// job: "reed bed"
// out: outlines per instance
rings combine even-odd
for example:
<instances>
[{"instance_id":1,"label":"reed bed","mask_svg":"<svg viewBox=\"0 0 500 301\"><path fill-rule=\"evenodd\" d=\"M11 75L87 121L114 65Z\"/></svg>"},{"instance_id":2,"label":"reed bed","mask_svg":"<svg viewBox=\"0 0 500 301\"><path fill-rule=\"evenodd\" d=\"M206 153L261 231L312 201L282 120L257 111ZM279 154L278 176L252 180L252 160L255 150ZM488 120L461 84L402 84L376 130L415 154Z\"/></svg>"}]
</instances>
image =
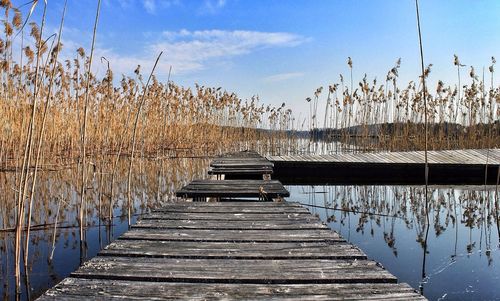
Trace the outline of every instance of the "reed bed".
<instances>
[{"instance_id":1,"label":"reed bed","mask_svg":"<svg viewBox=\"0 0 500 301\"><path fill-rule=\"evenodd\" d=\"M28 16L24 19L20 11L8 0L0 2L4 14L4 34L0 42L0 173L4 180L1 188L6 199L1 203L3 231L15 230L14 247L14 261L17 294L21 288L21 274L27 275L30 257L30 231L37 226L49 223L50 215L39 213L56 212L55 231L58 222L67 220L64 194L40 194L43 189L60 183L54 177L54 171L68 169L75 173L66 183L81 201L73 205L72 221L78 223L81 254L86 247L86 231L95 215L89 215L89 206L97 202L97 218L112 225L115 205L121 204L127 212L129 224L135 209L137 188L144 179L144 164L154 162L164 170L167 159L181 157L206 157L233 150L257 149L263 152L273 152L282 139L286 139L285 131L292 113L283 106L277 108L265 107L255 98L244 101L235 94L222 89L199 86L193 88L179 86L169 80L165 83L159 82L152 71L145 83L140 65L136 67L133 75L115 79L112 70L112 62L103 57L101 63L106 63L106 73L101 75L94 73L95 67L94 48L101 2L97 1L92 43L89 53L82 48L77 48L70 59L60 60L59 55L65 46L61 42L64 24L65 6L62 15L58 33L50 35L46 31L45 20L48 2L37 0L30 2ZM122 160L126 156L129 160L127 175L127 201L124 206L120 194ZM43 11L39 25L32 20L32 12L41 7ZM45 208L55 195L58 208ZM156 181L159 185L165 177L165 170ZM163 190L158 188L156 196L159 200ZM275 131L259 130L267 126ZM36 181L46 178L42 186ZM20 271L22 262L26 272Z\"/></svg>"},{"instance_id":2,"label":"reed bed","mask_svg":"<svg viewBox=\"0 0 500 301\"><path fill-rule=\"evenodd\" d=\"M355 150L370 151L386 150L401 151L425 150L425 117L427 112L428 150L476 148L494 148L500 146L500 124L498 119L500 115L500 87L494 85L496 59L491 56L491 62L486 75L484 69L481 79L473 67L462 65L456 54L452 60L457 69L457 83L446 85L441 79L434 84L427 79L425 91L427 106L424 106L422 77L403 86L398 80L401 59L388 71L385 81L381 83L376 79L370 80L366 74L357 84L352 82L353 61L348 57L347 62L350 72L350 80L346 81L341 73L339 82L331 84L326 91L321 86L314 92L314 96L306 99L310 104L309 129L311 141L322 140L336 140L346 144L356 145ZM432 64L424 68L424 78L428 77L431 71ZM463 79L460 70L467 67L469 71L468 76ZM318 116L318 109L323 106L324 116ZM435 85L435 91L429 89ZM312 151L318 151L317 145Z\"/></svg>"}]
</instances>

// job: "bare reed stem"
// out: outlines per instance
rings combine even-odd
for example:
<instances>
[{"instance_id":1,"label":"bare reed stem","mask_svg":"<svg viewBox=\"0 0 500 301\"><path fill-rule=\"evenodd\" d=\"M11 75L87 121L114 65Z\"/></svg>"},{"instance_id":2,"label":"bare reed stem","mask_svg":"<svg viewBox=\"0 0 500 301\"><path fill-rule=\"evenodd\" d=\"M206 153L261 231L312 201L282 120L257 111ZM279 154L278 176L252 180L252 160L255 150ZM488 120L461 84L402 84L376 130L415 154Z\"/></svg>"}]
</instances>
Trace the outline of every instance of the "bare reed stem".
<instances>
[{"instance_id":1,"label":"bare reed stem","mask_svg":"<svg viewBox=\"0 0 500 301\"><path fill-rule=\"evenodd\" d=\"M131 208L132 204L131 197L131 176L133 164L135 150L135 146L137 131L137 126L141 110L143 105L144 105L145 99L148 89L149 84L159 60L163 52L162 50L158 56L153 67L149 76L146 84L140 101L138 107L134 122L132 142L132 148L130 156L129 168L128 172L127 191L127 197L128 219L128 225L131 226Z\"/></svg>"},{"instance_id":2,"label":"bare reed stem","mask_svg":"<svg viewBox=\"0 0 500 301\"><path fill-rule=\"evenodd\" d=\"M84 109L83 117L82 140L82 147L81 151L82 159L81 184L80 195L81 195L80 204L79 220L80 226L80 238L81 242L84 238L83 230L84 224L85 198L86 192L86 146L87 132L86 134L89 98L89 94L91 78L91 69L92 65L93 55L95 44L96 34L100 10L101 0L98 0L94 25L93 31L93 35L91 47L91 51L88 66L87 73L87 79L85 92Z\"/></svg>"}]
</instances>

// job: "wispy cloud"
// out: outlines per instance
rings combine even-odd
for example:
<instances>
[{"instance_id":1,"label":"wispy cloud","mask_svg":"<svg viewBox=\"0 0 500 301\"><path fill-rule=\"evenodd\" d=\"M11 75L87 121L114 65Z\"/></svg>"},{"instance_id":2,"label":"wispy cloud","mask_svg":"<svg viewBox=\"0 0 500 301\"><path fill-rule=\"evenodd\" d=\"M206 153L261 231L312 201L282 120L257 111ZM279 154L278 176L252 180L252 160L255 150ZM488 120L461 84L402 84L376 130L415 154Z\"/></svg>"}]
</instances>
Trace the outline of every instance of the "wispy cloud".
<instances>
[{"instance_id":1,"label":"wispy cloud","mask_svg":"<svg viewBox=\"0 0 500 301\"><path fill-rule=\"evenodd\" d=\"M203 69L206 63L212 60L226 60L236 56L240 56L264 49L278 47L294 47L308 40L300 35L282 32L266 32L235 30L237 31L214 30L193 31L185 30L178 31L167 31L162 34L163 39L152 44L149 48L149 52L155 53L162 50L166 52L173 62L178 65L176 69L179 71L191 71Z\"/></svg>"},{"instance_id":2,"label":"wispy cloud","mask_svg":"<svg viewBox=\"0 0 500 301\"><path fill-rule=\"evenodd\" d=\"M262 79L266 82L267 82L271 83L284 81L289 80L294 78L298 78L304 76L304 73L300 72L291 72L289 73L282 73L269 76L268 76Z\"/></svg>"},{"instance_id":3,"label":"wispy cloud","mask_svg":"<svg viewBox=\"0 0 500 301\"><path fill-rule=\"evenodd\" d=\"M203 5L200 7L199 12L201 14L214 14L216 13L226 6L227 2L227 0L205 0Z\"/></svg>"},{"instance_id":4,"label":"wispy cloud","mask_svg":"<svg viewBox=\"0 0 500 301\"><path fill-rule=\"evenodd\" d=\"M145 47L137 51L125 54L119 49L109 47L104 43L99 43L94 56L99 57L103 56L110 61L111 66L116 74L131 74L137 65L141 65L143 70L148 70L161 50L165 53L157 69L157 74L165 76L168 72L170 65L176 74L188 74L208 68L212 64L229 63L233 58L272 48L297 46L307 41L305 37L291 33L281 32L268 32L237 30L233 31L215 30L190 31L184 29L177 31L167 31L157 34L150 34L145 37L143 43ZM63 42L67 58L73 57L76 49L83 42L77 38L83 34L73 33L67 35ZM279 81L280 77L269 77L270 81ZM288 78L300 75L296 74L288 74Z\"/></svg>"},{"instance_id":5,"label":"wispy cloud","mask_svg":"<svg viewBox=\"0 0 500 301\"><path fill-rule=\"evenodd\" d=\"M145 9L148 13L153 14L156 12L156 1L154 0L144 0L143 3L143 5Z\"/></svg>"},{"instance_id":6,"label":"wispy cloud","mask_svg":"<svg viewBox=\"0 0 500 301\"><path fill-rule=\"evenodd\" d=\"M117 1L121 8L127 8L131 6L133 2L133 0L117 0ZM113 0L106 0L105 3L106 4L109 6L110 6L114 5Z\"/></svg>"},{"instance_id":7,"label":"wispy cloud","mask_svg":"<svg viewBox=\"0 0 500 301\"><path fill-rule=\"evenodd\" d=\"M158 8L165 9L163 8L168 8L175 5L179 5L180 4L180 0L141 0L144 8L149 14L156 14L158 9ZM122 1L127 1L125 0L119 0Z\"/></svg>"}]
</instances>

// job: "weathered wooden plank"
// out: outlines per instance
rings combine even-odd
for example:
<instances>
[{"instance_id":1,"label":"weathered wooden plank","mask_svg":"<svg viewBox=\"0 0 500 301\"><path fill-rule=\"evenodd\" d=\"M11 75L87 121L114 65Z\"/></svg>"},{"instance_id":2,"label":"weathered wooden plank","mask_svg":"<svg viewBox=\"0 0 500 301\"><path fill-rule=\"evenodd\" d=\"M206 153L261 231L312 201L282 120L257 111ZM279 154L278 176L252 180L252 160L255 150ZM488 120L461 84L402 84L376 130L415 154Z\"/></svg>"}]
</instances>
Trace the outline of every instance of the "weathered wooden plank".
<instances>
[{"instance_id":1,"label":"weathered wooden plank","mask_svg":"<svg viewBox=\"0 0 500 301\"><path fill-rule=\"evenodd\" d=\"M238 186L245 187L252 186L263 185L271 187L281 187L281 183L276 180L252 180L226 180L222 181L218 180L194 180L191 182L193 186L212 186L216 185L227 186Z\"/></svg>"},{"instance_id":2,"label":"weathered wooden plank","mask_svg":"<svg viewBox=\"0 0 500 301\"><path fill-rule=\"evenodd\" d=\"M127 240L148 240L171 241L185 241L208 242L301 242L317 242L340 241L345 241L337 233L327 229L293 230L281 230L277 229L259 230L223 230L219 229L216 231L212 230L194 229L146 229L135 228L124 233L119 239Z\"/></svg>"},{"instance_id":3,"label":"weathered wooden plank","mask_svg":"<svg viewBox=\"0 0 500 301\"><path fill-rule=\"evenodd\" d=\"M465 151L463 152L459 152L459 157L461 161L466 161L467 164L474 164L475 158L474 156L469 153Z\"/></svg>"},{"instance_id":4,"label":"weathered wooden plank","mask_svg":"<svg viewBox=\"0 0 500 301\"><path fill-rule=\"evenodd\" d=\"M192 258L215 259L331 259L366 259L366 255L357 248L350 244L345 242L295 242L273 243L261 242L263 243L247 242L202 242L180 241L160 241L138 240L119 240L112 243L99 253L100 256L154 257L161 258Z\"/></svg>"},{"instance_id":5,"label":"weathered wooden plank","mask_svg":"<svg viewBox=\"0 0 500 301\"><path fill-rule=\"evenodd\" d=\"M273 166L272 162L268 161L269 160L263 158L261 159L247 159L233 158L231 159L215 160L211 161L210 166L217 166L232 165L236 165L240 164L245 165L268 166Z\"/></svg>"},{"instance_id":6,"label":"weathered wooden plank","mask_svg":"<svg viewBox=\"0 0 500 301\"><path fill-rule=\"evenodd\" d=\"M165 212L153 212L141 218L144 220L203 220L226 221L281 221L296 220L318 222L319 218L315 216L296 213L275 213L259 214L237 213L227 213L229 212L221 213L191 213L177 212L173 213Z\"/></svg>"},{"instance_id":7,"label":"weathered wooden plank","mask_svg":"<svg viewBox=\"0 0 500 301\"><path fill-rule=\"evenodd\" d=\"M469 153L475 157L477 162L480 164L485 164L486 162L487 156L488 158L488 162L490 158L487 155L487 150L468 150Z\"/></svg>"},{"instance_id":8,"label":"weathered wooden plank","mask_svg":"<svg viewBox=\"0 0 500 301\"><path fill-rule=\"evenodd\" d=\"M321 259L311 260L282 260L212 259L155 258L137 257L131 258L125 257L99 256L85 263L76 271L71 274L72 277L95 279L106 279L167 282L178 282L259 283L263 284L324 283L396 283L397 279L373 261L363 260L325 260Z\"/></svg>"},{"instance_id":9,"label":"weathered wooden plank","mask_svg":"<svg viewBox=\"0 0 500 301\"><path fill-rule=\"evenodd\" d=\"M174 212L197 213L236 213L257 214L280 213L287 213L308 214L310 213L306 208L298 207L241 207L219 206L215 207L203 206L194 206L170 206L156 209L155 212ZM264 203L273 203L271 202L261 202ZM204 203L203 201L198 203Z\"/></svg>"},{"instance_id":10,"label":"weathered wooden plank","mask_svg":"<svg viewBox=\"0 0 500 301\"><path fill-rule=\"evenodd\" d=\"M211 170L219 170L223 169L228 170L243 169L248 169L261 170L268 171L273 169L273 166L269 165L253 164L230 164L232 165L226 164L222 164L224 165L211 165Z\"/></svg>"},{"instance_id":11,"label":"weathered wooden plank","mask_svg":"<svg viewBox=\"0 0 500 301\"><path fill-rule=\"evenodd\" d=\"M279 181L271 180L196 180L176 192L178 197L260 197L275 198L280 196L284 197L288 197L289 193Z\"/></svg>"},{"instance_id":12,"label":"weathered wooden plank","mask_svg":"<svg viewBox=\"0 0 500 301\"><path fill-rule=\"evenodd\" d=\"M485 150L481 150L484 154L485 158L486 156L489 158L489 162L493 163L494 164L498 164L499 161L500 163L500 151L497 151L493 149L483 149Z\"/></svg>"},{"instance_id":13,"label":"weathered wooden plank","mask_svg":"<svg viewBox=\"0 0 500 301\"><path fill-rule=\"evenodd\" d=\"M43 295L40 300L44 301L55 300L67 301L71 300L142 300L146 299L153 300L251 300L361 300L426 300L406 284L369 283L357 284L296 284L292 285L282 284L248 284L234 283L230 284L216 283L165 283L138 281L115 280L111 281L97 279L67 278L60 283L52 290Z\"/></svg>"},{"instance_id":14,"label":"weathered wooden plank","mask_svg":"<svg viewBox=\"0 0 500 301\"><path fill-rule=\"evenodd\" d=\"M255 230L280 229L284 230L289 229L328 229L328 227L320 222L312 222L314 221L299 219L301 220L289 220L283 221L279 220L273 221L239 221L207 220L140 220L131 228L144 228L167 229L207 229L238 230L252 229Z\"/></svg>"},{"instance_id":15,"label":"weathered wooden plank","mask_svg":"<svg viewBox=\"0 0 500 301\"><path fill-rule=\"evenodd\" d=\"M430 153L428 156L428 163L431 164L439 164L439 162L453 162L448 155L441 153Z\"/></svg>"},{"instance_id":16,"label":"weathered wooden plank","mask_svg":"<svg viewBox=\"0 0 500 301\"><path fill-rule=\"evenodd\" d=\"M273 170L272 169L264 168L212 168L208 170L208 174L214 174L212 175L221 174L240 174L257 175L272 174Z\"/></svg>"},{"instance_id":17,"label":"weathered wooden plank","mask_svg":"<svg viewBox=\"0 0 500 301\"><path fill-rule=\"evenodd\" d=\"M407 163L408 160L405 158L404 154L395 152L394 153L390 153L392 154L393 162L396 163Z\"/></svg>"},{"instance_id":18,"label":"weathered wooden plank","mask_svg":"<svg viewBox=\"0 0 500 301\"><path fill-rule=\"evenodd\" d=\"M180 201L176 202L167 203L161 208L166 208L172 206L199 207L258 207L262 208L289 207L296 207L303 208L301 204L302 203L290 201L282 202L262 202L258 201L238 202L196 202Z\"/></svg>"}]
</instances>

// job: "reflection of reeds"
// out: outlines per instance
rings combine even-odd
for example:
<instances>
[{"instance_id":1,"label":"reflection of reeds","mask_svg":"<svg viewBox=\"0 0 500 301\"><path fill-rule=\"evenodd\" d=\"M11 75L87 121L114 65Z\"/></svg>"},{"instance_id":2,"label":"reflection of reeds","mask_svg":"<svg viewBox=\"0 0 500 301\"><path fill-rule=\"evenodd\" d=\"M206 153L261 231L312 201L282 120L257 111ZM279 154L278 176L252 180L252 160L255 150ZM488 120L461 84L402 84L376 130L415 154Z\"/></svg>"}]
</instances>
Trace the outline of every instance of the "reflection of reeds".
<instances>
[{"instance_id":1,"label":"reflection of reeds","mask_svg":"<svg viewBox=\"0 0 500 301\"><path fill-rule=\"evenodd\" d=\"M350 215L356 222L352 225L352 229L363 234L367 225L371 225L370 236L377 229L383 233L387 240L388 247L395 251L397 238L394 228L394 221L397 220L400 225L410 231L414 231L418 242L424 248L425 237L426 231L430 228L437 237L448 231L454 231L453 236L458 235L459 228L464 227L470 232L476 232L478 241L472 241L462 245L462 252L474 252L474 246L484 244L484 249L488 250L495 246L490 237L498 236L497 221L496 198L492 192L495 188L489 185L485 191L484 186L451 188L429 186L429 192L428 211L425 202L425 187L383 186L323 186L322 190L327 201L315 199L316 187L306 187L303 193L308 194L308 199L305 205L318 208L324 208L325 218L336 227L343 228ZM456 246L450 245L450 255L457 254ZM427 223L427 211L429 213L431 224Z\"/></svg>"}]
</instances>

